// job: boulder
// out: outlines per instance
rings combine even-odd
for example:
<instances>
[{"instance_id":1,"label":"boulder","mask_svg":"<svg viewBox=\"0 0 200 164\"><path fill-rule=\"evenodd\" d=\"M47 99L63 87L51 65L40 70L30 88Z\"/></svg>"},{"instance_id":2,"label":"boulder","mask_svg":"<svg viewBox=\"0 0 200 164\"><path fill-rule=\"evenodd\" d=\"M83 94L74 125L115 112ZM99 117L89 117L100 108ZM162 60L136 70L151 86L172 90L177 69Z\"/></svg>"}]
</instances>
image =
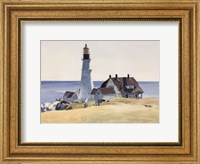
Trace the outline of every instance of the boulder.
<instances>
[{"instance_id":1,"label":"boulder","mask_svg":"<svg viewBox=\"0 0 200 164\"><path fill-rule=\"evenodd\" d=\"M70 105L68 102L62 101L61 102L57 104L56 109L57 110L61 110L68 109Z\"/></svg>"},{"instance_id":2,"label":"boulder","mask_svg":"<svg viewBox=\"0 0 200 164\"><path fill-rule=\"evenodd\" d=\"M51 103L48 102L41 105L41 112L45 112L50 110L49 107Z\"/></svg>"},{"instance_id":3,"label":"boulder","mask_svg":"<svg viewBox=\"0 0 200 164\"><path fill-rule=\"evenodd\" d=\"M51 104L50 104L48 108L51 110L49 111L53 111L56 110L56 107L59 102L60 104L60 101L56 101L54 102Z\"/></svg>"},{"instance_id":4,"label":"boulder","mask_svg":"<svg viewBox=\"0 0 200 164\"><path fill-rule=\"evenodd\" d=\"M150 108L153 106L149 104L145 104L144 106Z\"/></svg>"}]
</instances>

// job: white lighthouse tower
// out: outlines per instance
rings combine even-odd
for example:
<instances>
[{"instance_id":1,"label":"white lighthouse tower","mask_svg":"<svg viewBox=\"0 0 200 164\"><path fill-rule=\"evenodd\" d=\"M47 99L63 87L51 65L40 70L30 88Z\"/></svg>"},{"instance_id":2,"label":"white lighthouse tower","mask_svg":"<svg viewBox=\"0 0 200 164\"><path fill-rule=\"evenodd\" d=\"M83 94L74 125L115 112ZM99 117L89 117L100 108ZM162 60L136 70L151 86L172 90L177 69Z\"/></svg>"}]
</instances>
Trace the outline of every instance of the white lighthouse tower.
<instances>
[{"instance_id":1,"label":"white lighthouse tower","mask_svg":"<svg viewBox=\"0 0 200 164\"><path fill-rule=\"evenodd\" d=\"M92 70L90 68L90 62L91 58L90 60L89 47L88 49L87 44L85 44L85 47L83 49L83 60L82 58L83 62L82 67L81 82L80 91L78 99L84 101L87 99L90 99L91 95L90 97L90 92L92 91L93 87L93 82L91 78L91 72Z\"/></svg>"}]
</instances>

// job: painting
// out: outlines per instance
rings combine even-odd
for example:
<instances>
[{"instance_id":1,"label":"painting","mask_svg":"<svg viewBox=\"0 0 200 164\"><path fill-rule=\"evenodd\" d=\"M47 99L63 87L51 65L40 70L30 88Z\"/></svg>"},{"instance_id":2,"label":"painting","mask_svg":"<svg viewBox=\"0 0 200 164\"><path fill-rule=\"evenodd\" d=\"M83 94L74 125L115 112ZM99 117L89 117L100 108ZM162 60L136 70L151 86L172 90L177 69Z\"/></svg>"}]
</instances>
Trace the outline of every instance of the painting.
<instances>
[{"instance_id":1,"label":"painting","mask_svg":"<svg viewBox=\"0 0 200 164\"><path fill-rule=\"evenodd\" d=\"M41 54L41 85L40 89L41 113L41 123L159 123L159 90L160 44L160 40L77 40L73 41L63 40L41 40L40 44Z\"/></svg>"}]
</instances>

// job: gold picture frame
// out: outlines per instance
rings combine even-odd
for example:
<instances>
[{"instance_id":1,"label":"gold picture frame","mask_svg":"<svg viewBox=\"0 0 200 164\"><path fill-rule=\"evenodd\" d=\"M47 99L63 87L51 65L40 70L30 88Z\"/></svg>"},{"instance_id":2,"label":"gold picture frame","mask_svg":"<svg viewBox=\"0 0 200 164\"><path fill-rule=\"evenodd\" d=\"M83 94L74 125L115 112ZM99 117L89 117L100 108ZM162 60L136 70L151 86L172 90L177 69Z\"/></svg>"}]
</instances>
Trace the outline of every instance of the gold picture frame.
<instances>
[{"instance_id":1,"label":"gold picture frame","mask_svg":"<svg viewBox=\"0 0 200 164\"><path fill-rule=\"evenodd\" d=\"M36 0L0 0L1 11L0 42L0 58L1 91L0 106L0 129L1 133L0 138L1 145L0 156L0 163L97 163L173 163L200 163L200 145L199 140L200 136L199 131L200 126L199 119L199 63L199 47L200 43L199 34L199 20L200 0L175 0L171 1L167 0L126 0L122 1L118 0L111 0L107 1L99 0L74 0L70 1L60 0L50 0L46 1ZM176 143L22 143L21 140L21 98L22 92L21 73L22 69L21 62L21 51L22 47L21 42L21 23L24 21L106 21L175 21L179 22L179 141ZM12 103L9 103L12 96Z\"/></svg>"}]
</instances>

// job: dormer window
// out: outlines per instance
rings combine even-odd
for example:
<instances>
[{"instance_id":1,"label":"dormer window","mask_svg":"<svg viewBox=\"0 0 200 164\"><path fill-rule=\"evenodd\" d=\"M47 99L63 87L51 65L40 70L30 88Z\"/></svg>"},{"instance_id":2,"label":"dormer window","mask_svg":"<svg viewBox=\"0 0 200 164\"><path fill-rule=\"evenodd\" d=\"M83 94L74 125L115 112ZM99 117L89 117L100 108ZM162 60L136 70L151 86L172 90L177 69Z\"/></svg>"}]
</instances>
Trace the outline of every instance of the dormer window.
<instances>
[{"instance_id":1,"label":"dormer window","mask_svg":"<svg viewBox=\"0 0 200 164\"><path fill-rule=\"evenodd\" d=\"M132 85L126 85L125 87L128 89L134 89L134 86Z\"/></svg>"}]
</instances>

